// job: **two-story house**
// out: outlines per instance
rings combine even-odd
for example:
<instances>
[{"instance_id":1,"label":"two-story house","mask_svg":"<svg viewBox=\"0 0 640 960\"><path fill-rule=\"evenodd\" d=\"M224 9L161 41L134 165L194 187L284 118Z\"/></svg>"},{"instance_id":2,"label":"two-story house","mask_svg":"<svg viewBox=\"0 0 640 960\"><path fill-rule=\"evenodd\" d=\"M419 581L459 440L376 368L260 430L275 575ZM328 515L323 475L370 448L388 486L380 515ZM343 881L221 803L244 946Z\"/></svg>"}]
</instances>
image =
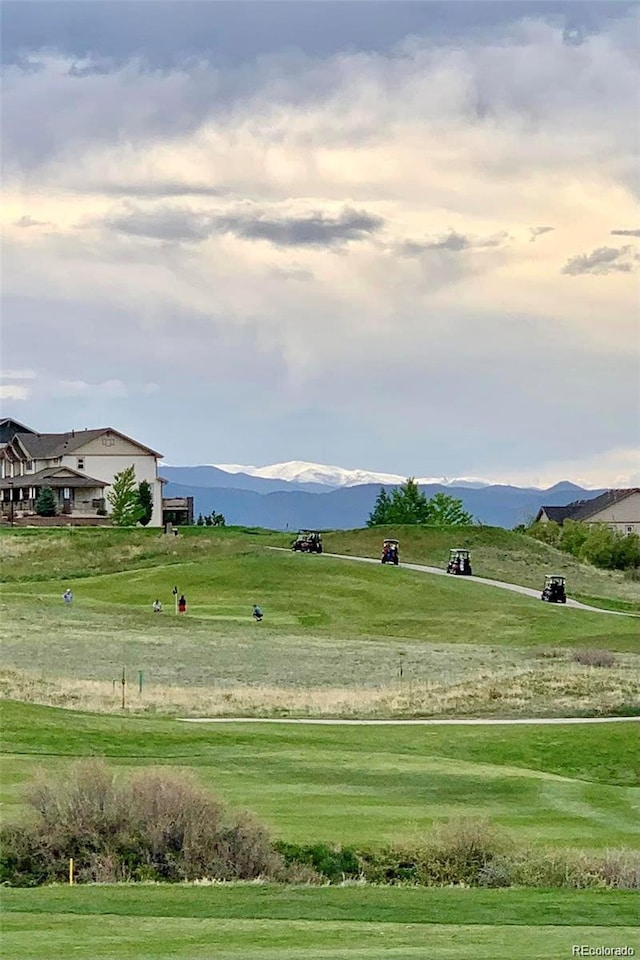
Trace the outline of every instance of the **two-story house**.
<instances>
[{"instance_id":1,"label":"two-story house","mask_svg":"<svg viewBox=\"0 0 640 960\"><path fill-rule=\"evenodd\" d=\"M41 489L47 486L53 490L58 512L71 517L87 517L104 515L109 509L107 494L116 474L134 465L136 485L145 480L150 483L153 499L153 513L150 526L162 527L162 480L158 476L158 464L161 454L111 428L87 429L56 434L40 433L14 420L5 419L0 422L0 506L3 513L32 514Z\"/></svg>"},{"instance_id":2,"label":"two-story house","mask_svg":"<svg viewBox=\"0 0 640 960\"><path fill-rule=\"evenodd\" d=\"M561 525L566 519L588 523L602 523L622 534L640 534L640 488L611 489L593 499L575 501L565 506L544 506L540 508L535 521L544 523L553 521Z\"/></svg>"}]
</instances>

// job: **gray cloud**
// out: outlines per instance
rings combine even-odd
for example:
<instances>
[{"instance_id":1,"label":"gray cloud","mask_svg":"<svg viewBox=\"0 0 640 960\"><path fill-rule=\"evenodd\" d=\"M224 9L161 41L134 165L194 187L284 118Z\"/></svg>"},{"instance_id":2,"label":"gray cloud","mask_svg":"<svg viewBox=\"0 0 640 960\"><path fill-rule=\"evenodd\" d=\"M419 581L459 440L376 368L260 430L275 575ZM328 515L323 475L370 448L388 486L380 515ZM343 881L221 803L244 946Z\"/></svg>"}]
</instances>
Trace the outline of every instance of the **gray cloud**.
<instances>
[{"instance_id":1,"label":"gray cloud","mask_svg":"<svg viewBox=\"0 0 640 960\"><path fill-rule=\"evenodd\" d=\"M361 240L380 229L384 223L383 218L361 211L346 207L339 216L328 216L319 212L303 217L286 217L278 219L244 214L216 218L215 223L217 229L247 239L266 240L278 246L308 246L331 247L353 240Z\"/></svg>"},{"instance_id":2,"label":"gray cloud","mask_svg":"<svg viewBox=\"0 0 640 960\"><path fill-rule=\"evenodd\" d=\"M47 221L42 221L35 219L29 215L23 215L20 219L14 222L14 226L22 228L27 228L39 226L47 226L52 225Z\"/></svg>"},{"instance_id":3,"label":"gray cloud","mask_svg":"<svg viewBox=\"0 0 640 960\"><path fill-rule=\"evenodd\" d=\"M604 247L598 248L588 255L578 255L569 259L563 268L561 273L574 276L586 274L604 275L614 272L629 272L633 269L631 263L622 259L628 254L631 248L626 246L621 248L614 248Z\"/></svg>"},{"instance_id":4,"label":"gray cloud","mask_svg":"<svg viewBox=\"0 0 640 960\"><path fill-rule=\"evenodd\" d=\"M616 229L610 231L611 235L626 236L640 237L640 229Z\"/></svg>"},{"instance_id":5,"label":"gray cloud","mask_svg":"<svg viewBox=\"0 0 640 960\"><path fill-rule=\"evenodd\" d=\"M95 183L81 184L76 187L78 193L88 194L93 193L110 196L149 198L162 198L199 196L216 197L220 195L220 191L213 187L175 181L167 181L158 180L154 181L123 183Z\"/></svg>"},{"instance_id":6,"label":"gray cloud","mask_svg":"<svg viewBox=\"0 0 640 960\"><path fill-rule=\"evenodd\" d=\"M125 212L108 216L102 222L108 228L120 233L174 242L201 242L215 233L229 233L248 240L266 240L278 246L291 247L332 247L352 240L361 240L382 227L384 219L365 212L345 207L338 216L330 216L318 212L307 216L274 218L259 214L242 213L222 216L198 213L188 209L179 210L167 208L149 211L132 208Z\"/></svg>"},{"instance_id":7,"label":"gray cloud","mask_svg":"<svg viewBox=\"0 0 640 960\"><path fill-rule=\"evenodd\" d=\"M553 231L556 228L549 226L541 226L539 227L533 227L529 228L530 234L530 242L534 242L538 237L546 233Z\"/></svg>"},{"instance_id":8,"label":"gray cloud","mask_svg":"<svg viewBox=\"0 0 640 960\"><path fill-rule=\"evenodd\" d=\"M179 210L163 208L152 211L144 211L137 208L133 208L126 212L107 216L102 222L108 229L131 236L144 237L171 242L201 242L209 237L213 231L212 218L187 209Z\"/></svg>"},{"instance_id":9,"label":"gray cloud","mask_svg":"<svg viewBox=\"0 0 640 960\"><path fill-rule=\"evenodd\" d=\"M418 241L410 240L404 241L399 248L401 254L405 256L417 256L430 251L443 251L457 253L472 249L499 247L509 236L505 233L493 237L481 238L474 238L451 230L448 235L431 240Z\"/></svg>"}]
</instances>

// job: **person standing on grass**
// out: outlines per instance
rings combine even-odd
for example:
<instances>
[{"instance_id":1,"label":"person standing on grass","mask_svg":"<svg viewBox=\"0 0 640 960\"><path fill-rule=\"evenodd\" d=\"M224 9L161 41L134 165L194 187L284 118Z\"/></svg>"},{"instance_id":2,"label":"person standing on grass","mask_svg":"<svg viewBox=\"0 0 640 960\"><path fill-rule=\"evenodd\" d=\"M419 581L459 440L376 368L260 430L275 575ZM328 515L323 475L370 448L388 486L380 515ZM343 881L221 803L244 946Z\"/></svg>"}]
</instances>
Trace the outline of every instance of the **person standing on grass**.
<instances>
[{"instance_id":1,"label":"person standing on grass","mask_svg":"<svg viewBox=\"0 0 640 960\"><path fill-rule=\"evenodd\" d=\"M186 609L187 603L184 594L181 595L178 601L178 612L182 614L186 613Z\"/></svg>"},{"instance_id":2,"label":"person standing on grass","mask_svg":"<svg viewBox=\"0 0 640 960\"><path fill-rule=\"evenodd\" d=\"M70 605L73 600L73 595L71 590L68 587L63 594L62 597L63 600L66 605Z\"/></svg>"},{"instance_id":3,"label":"person standing on grass","mask_svg":"<svg viewBox=\"0 0 640 960\"><path fill-rule=\"evenodd\" d=\"M255 604L253 606L253 617L257 622L261 622L263 618L263 612L259 606Z\"/></svg>"},{"instance_id":4,"label":"person standing on grass","mask_svg":"<svg viewBox=\"0 0 640 960\"><path fill-rule=\"evenodd\" d=\"M153 611L154 613L158 613L162 612L162 605L160 600L156 599L153 603Z\"/></svg>"}]
</instances>

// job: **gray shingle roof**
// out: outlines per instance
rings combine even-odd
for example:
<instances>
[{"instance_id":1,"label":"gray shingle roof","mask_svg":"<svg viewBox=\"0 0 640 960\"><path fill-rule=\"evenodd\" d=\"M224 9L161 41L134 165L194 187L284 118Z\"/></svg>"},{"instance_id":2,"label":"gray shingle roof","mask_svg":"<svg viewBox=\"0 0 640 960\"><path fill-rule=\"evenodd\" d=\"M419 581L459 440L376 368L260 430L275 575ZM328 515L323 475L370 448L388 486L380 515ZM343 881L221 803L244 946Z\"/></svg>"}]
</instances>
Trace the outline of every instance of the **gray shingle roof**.
<instances>
[{"instance_id":1,"label":"gray shingle roof","mask_svg":"<svg viewBox=\"0 0 640 960\"><path fill-rule=\"evenodd\" d=\"M16 489L22 487L23 489L32 486L49 486L53 488L67 487L74 488L103 488L110 485L103 481L93 478L67 467L49 467L31 474L10 478L0 479L0 489L8 489L12 486Z\"/></svg>"},{"instance_id":2,"label":"gray shingle roof","mask_svg":"<svg viewBox=\"0 0 640 960\"><path fill-rule=\"evenodd\" d=\"M595 515L607 507L619 502L636 493L640 493L640 488L627 488L625 489L614 489L606 491L597 497L587 500L581 499L564 506L542 506L537 516L538 520L543 510L549 520L560 524L567 519L578 521L585 520Z\"/></svg>"},{"instance_id":3,"label":"gray shingle roof","mask_svg":"<svg viewBox=\"0 0 640 960\"><path fill-rule=\"evenodd\" d=\"M107 433L111 433L135 444L156 457L162 457L159 453L131 438L112 428L105 428L91 429L55 434L48 433L42 434L19 433L16 436L20 444L32 459L45 459L61 457L71 453L93 440Z\"/></svg>"}]
</instances>

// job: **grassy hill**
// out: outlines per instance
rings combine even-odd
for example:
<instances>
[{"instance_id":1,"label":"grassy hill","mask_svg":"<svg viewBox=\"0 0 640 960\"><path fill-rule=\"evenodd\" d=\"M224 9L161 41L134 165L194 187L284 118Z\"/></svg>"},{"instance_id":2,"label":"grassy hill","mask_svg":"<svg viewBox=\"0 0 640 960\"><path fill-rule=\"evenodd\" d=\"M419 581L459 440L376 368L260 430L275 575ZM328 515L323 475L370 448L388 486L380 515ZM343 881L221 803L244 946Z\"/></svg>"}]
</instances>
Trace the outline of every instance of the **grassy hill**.
<instances>
[{"instance_id":1,"label":"grassy hill","mask_svg":"<svg viewBox=\"0 0 640 960\"><path fill-rule=\"evenodd\" d=\"M3 646L1 684L5 695L38 702L102 710L119 710L122 667L130 680L127 709L188 714L385 716L565 714L569 712L634 712L640 696L638 621L557 607L498 589L397 569L270 550L289 539L266 531L189 530L175 540L151 531L49 531L1 536L3 582L0 586ZM501 530L473 532L475 569L495 575L488 558L515 542L529 567L541 569L546 547ZM403 546L406 558L434 562L451 536L445 531L404 531ZM328 550L372 553L380 532L356 531L351 535L326 534ZM611 663L597 668L573 661L577 650L612 650ZM187 594L189 615L181 619L173 615L173 586ZM614 577L586 570L611 597L624 585ZM254 600L265 607L266 621L256 625L249 617ZM68 584L75 590L74 607L65 609L59 597ZM151 613L151 602L159 596L166 609L160 617ZM142 671L142 693L134 688Z\"/></svg>"}]
</instances>

